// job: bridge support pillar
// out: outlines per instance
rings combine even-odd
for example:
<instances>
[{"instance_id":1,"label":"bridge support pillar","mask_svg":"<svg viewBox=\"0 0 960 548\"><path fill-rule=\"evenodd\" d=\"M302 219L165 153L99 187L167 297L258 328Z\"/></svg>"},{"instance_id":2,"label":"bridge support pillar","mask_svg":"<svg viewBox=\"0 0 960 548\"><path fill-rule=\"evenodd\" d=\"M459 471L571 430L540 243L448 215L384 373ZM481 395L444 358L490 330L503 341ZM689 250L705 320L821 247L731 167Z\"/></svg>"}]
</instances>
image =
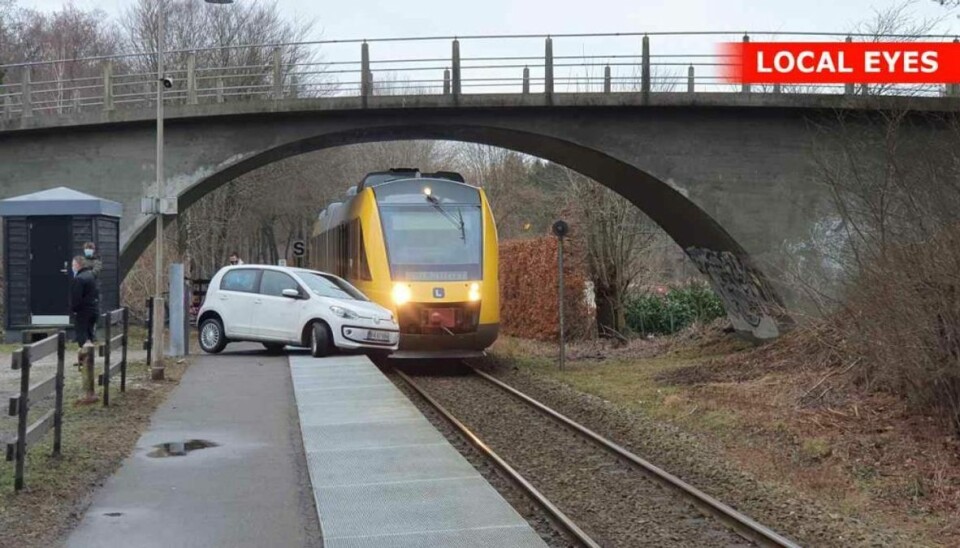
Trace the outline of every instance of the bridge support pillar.
<instances>
[{"instance_id":1,"label":"bridge support pillar","mask_svg":"<svg viewBox=\"0 0 960 548\"><path fill-rule=\"evenodd\" d=\"M443 76L443 95L450 95L450 72L449 68L444 69Z\"/></svg>"},{"instance_id":2,"label":"bridge support pillar","mask_svg":"<svg viewBox=\"0 0 960 548\"><path fill-rule=\"evenodd\" d=\"M604 72L603 93L607 94L611 93L612 89L611 76L611 69L609 65L605 65Z\"/></svg>"},{"instance_id":3,"label":"bridge support pillar","mask_svg":"<svg viewBox=\"0 0 960 548\"><path fill-rule=\"evenodd\" d=\"M650 45L649 36L644 35L642 39L641 77L641 89L642 97L644 104L649 103L651 88L651 76L650 53Z\"/></svg>"},{"instance_id":4,"label":"bridge support pillar","mask_svg":"<svg viewBox=\"0 0 960 548\"><path fill-rule=\"evenodd\" d=\"M688 67L687 90L688 93L694 93L695 89L695 69L692 64Z\"/></svg>"},{"instance_id":5,"label":"bridge support pillar","mask_svg":"<svg viewBox=\"0 0 960 548\"><path fill-rule=\"evenodd\" d=\"M275 100L283 100L283 84L282 61L281 48L276 46L273 50L273 95Z\"/></svg>"},{"instance_id":6,"label":"bridge support pillar","mask_svg":"<svg viewBox=\"0 0 960 548\"><path fill-rule=\"evenodd\" d=\"M187 59L187 76L186 80L187 84L187 104L194 105L198 104L196 78L196 52L189 52Z\"/></svg>"},{"instance_id":7,"label":"bridge support pillar","mask_svg":"<svg viewBox=\"0 0 960 548\"><path fill-rule=\"evenodd\" d=\"M452 46L452 75L451 88L453 96L458 99L461 93L461 75L460 52L460 44L458 39L454 39Z\"/></svg>"},{"instance_id":8,"label":"bridge support pillar","mask_svg":"<svg viewBox=\"0 0 960 548\"><path fill-rule=\"evenodd\" d=\"M530 93L530 72L529 67L524 67L522 75L522 94L526 95Z\"/></svg>"},{"instance_id":9,"label":"bridge support pillar","mask_svg":"<svg viewBox=\"0 0 960 548\"><path fill-rule=\"evenodd\" d=\"M112 78L113 72L113 65L111 60L105 60L102 65L103 83L103 111L110 111L114 110L114 99Z\"/></svg>"},{"instance_id":10,"label":"bridge support pillar","mask_svg":"<svg viewBox=\"0 0 960 548\"><path fill-rule=\"evenodd\" d=\"M29 65L22 67L21 100L21 117L32 117L31 82L31 69Z\"/></svg>"},{"instance_id":11,"label":"bridge support pillar","mask_svg":"<svg viewBox=\"0 0 960 548\"><path fill-rule=\"evenodd\" d=\"M545 77L544 82L544 92L546 96L548 104L552 104L554 88L554 70L553 55L552 38L547 37L545 43L545 56L544 73Z\"/></svg>"}]
</instances>

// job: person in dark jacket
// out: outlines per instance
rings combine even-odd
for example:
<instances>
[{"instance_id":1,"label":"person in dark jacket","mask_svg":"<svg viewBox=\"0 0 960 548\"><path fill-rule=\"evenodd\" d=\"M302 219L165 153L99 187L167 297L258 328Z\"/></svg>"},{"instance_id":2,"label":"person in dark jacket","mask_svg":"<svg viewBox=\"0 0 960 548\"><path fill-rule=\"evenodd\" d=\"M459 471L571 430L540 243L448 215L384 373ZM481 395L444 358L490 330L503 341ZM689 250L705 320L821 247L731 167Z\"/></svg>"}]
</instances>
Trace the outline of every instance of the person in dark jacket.
<instances>
[{"instance_id":1,"label":"person in dark jacket","mask_svg":"<svg viewBox=\"0 0 960 548\"><path fill-rule=\"evenodd\" d=\"M96 252L96 245L92 242L86 242L83 247L83 251L86 262L90 267L95 278L99 279L102 268L102 261L100 257Z\"/></svg>"},{"instance_id":2,"label":"person in dark jacket","mask_svg":"<svg viewBox=\"0 0 960 548\"><path fill-rule=\"evenodd\" d=\"M96 337L95 331L99 309L99 291L97 282L92 270L84 256L78 256L73 259L72 267L74 275L71 290L71 311L75 319L75 336L77 344L81 347L88 341L94 341Z\"/></svg>"}]
</instances>

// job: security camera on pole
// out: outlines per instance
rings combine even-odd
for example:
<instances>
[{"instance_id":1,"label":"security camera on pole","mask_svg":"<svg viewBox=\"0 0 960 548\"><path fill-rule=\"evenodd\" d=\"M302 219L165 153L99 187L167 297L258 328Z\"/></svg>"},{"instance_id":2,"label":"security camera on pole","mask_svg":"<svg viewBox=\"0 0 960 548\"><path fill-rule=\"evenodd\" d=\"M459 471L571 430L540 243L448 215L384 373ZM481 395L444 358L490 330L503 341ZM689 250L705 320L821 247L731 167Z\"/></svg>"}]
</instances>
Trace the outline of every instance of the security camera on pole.
<instances>
[{"instance_id":1,"label":"security camera on pole","mask_svg":"<svg viewBox=\"0 0 960 548\"><path fill-rule=\"evenodd\" d=\"M563 246L564 238L569 234L569 226L564 220L557 220L552 226L552 232L558 239L558 279L559 335L559 366L561 370L564 368L565 356L564 315L564 293L563 270Z\"/></svg>"}]
</instances>

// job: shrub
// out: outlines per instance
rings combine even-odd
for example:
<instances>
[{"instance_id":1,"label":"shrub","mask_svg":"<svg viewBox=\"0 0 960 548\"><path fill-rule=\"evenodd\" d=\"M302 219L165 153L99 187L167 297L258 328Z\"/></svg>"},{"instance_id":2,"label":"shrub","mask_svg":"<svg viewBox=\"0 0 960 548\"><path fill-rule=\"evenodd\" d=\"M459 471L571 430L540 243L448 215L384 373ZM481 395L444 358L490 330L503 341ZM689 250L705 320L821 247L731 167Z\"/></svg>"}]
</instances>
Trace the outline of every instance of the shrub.
<instances>
[{"instance_id":1,"label":"shrub","mask_svg":"<svg viewBox=\"0 0 960 548\"><path fill-rule=\"evenodd\" d=\"M706 283L692 283L683 287L672 288L664 294L645 293L629 297L626 304L626 321L629 328L636 333L670 334L678 331L695 322L707 323L726 314L719 298Z\"/></svg>"}]
</instances>

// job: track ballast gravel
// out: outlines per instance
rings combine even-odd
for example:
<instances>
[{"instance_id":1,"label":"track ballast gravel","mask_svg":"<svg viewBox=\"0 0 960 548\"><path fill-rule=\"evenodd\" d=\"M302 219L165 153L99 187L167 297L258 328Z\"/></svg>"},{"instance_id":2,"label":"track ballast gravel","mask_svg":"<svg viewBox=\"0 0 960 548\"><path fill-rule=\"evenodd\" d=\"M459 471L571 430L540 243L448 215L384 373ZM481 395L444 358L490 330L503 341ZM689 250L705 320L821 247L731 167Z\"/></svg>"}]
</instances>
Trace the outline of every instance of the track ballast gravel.
<instances>
[{"instance_id":1,"label":"track ballast gravel","mask_svg":"<svg viewBox=\"0 0 960 548\"><path fill-rule=\"evenodd\" d=\"M679 494L665 489L631 465L484 380L473 375L458 376L417 376L413 379L451 412L599 543L609 547L663 546L747 546L752 545L713 519L704 516Z\"/></svg>"}]
</instances>

